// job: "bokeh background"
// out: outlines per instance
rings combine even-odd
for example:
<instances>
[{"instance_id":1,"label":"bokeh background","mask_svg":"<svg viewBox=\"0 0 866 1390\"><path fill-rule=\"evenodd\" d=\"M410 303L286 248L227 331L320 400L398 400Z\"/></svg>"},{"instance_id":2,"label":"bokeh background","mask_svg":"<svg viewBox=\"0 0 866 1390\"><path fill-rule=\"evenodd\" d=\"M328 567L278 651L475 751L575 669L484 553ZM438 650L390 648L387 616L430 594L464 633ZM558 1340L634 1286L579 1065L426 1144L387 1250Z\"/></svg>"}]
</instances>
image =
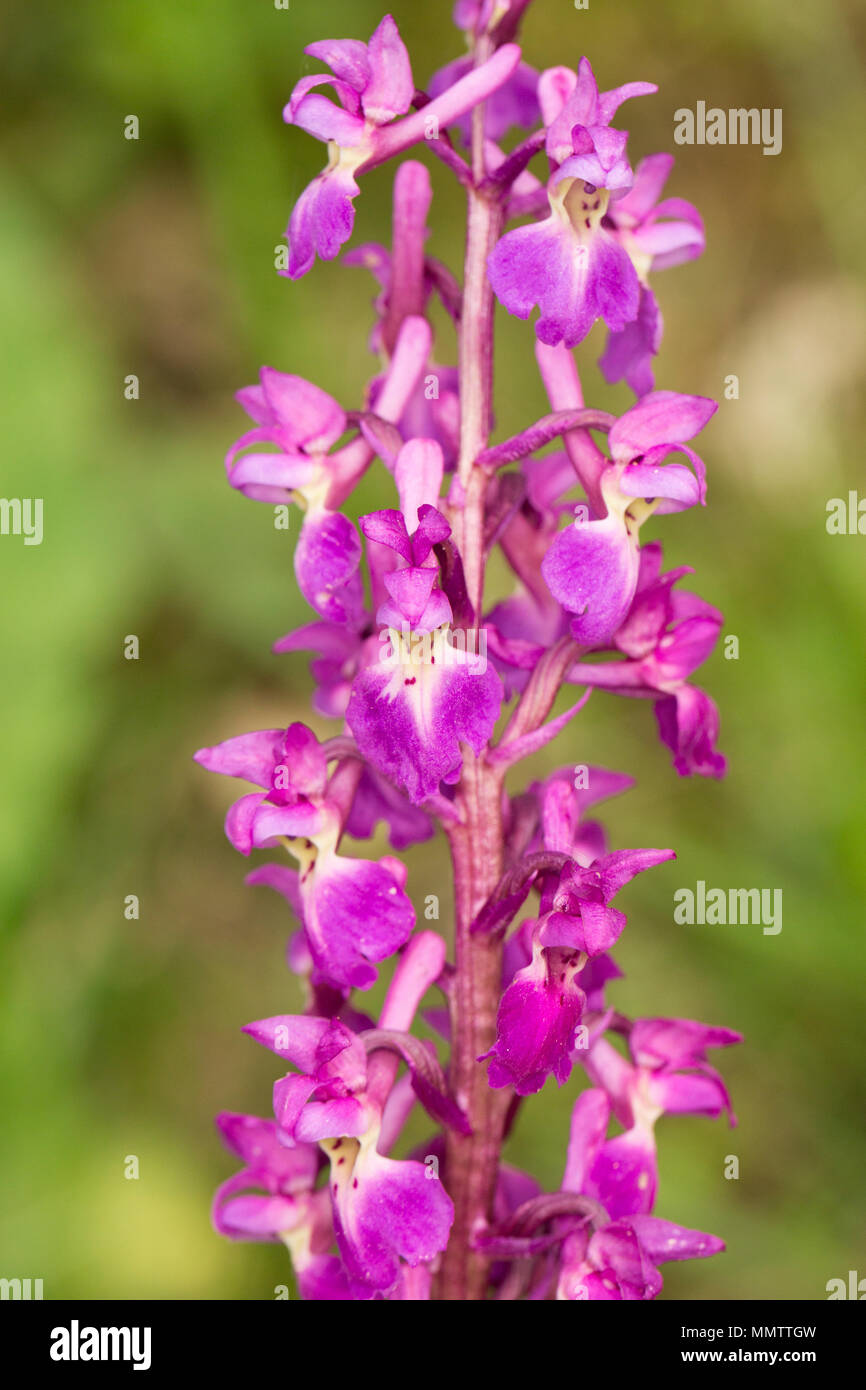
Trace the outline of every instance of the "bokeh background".
<instances>
[{"instance_id":1,"label":"bokeh background","mask_svg":"<svg viewBox=\"0 0 866 1390\"><path fill-rule=\"evenodd\" d=\"M45 498L44 544L0 537L2 1030L0 1275L43 1278L46 1298L269 1298L288 1273L281 1248L228 1245L208 1225L211 1190L234 1168L211 1126L220 1107L268 1113L274 1061L237 1031L244 1022L298 1005L282 956L289 925L280 899L242 885L245 866L221 835L221 815L235 789L192 765L192 750L234 733L305 717L311 688L304 657L273 657L270 642L307 617L294 589L290 536L225 484L221 457L245 419L231 396L266 363L313 378L352 407L374 369L366 348L373 288L364 271L325 264L296 286L276 276L273 262L293 200L322 162L320 146L279 119L294 80L312 67L302 48L316 37L368 36L382 14L377 0L293 0L286 11L265 0L90 0L75 6L18 6L2 26L7 116L2 137L0 316L4 325L2 494ZM625 897L630 923L617 957L628 974L610 996L623 1011L680 1014L742 1029L747 1042L722 1058L741 1124L672 1117L660 1123L660 1214L725 1235L729 1252L702 1265L668 1266L667 1296L821 1299L828 1279L866 1270L864 1101L866 537L827 535L826 501L863 487L864 201L856 160L865 123L862 8L840 0L659 0L575 9L570 0L536 0L525 28L526 57L540 67L589 55L604 88L638 77L658 81L661 94L625 107L633 158L664 148L678 154L669 192L695 200L707 220L708 250L702 261L655 277L667 324L657 383L721 398L728 374L741 382L704 437L711 506L659 526L669 564L694 563L698 590L725 611L740 659L711 658L701 681L720 702L730 775L722 785L678 780L656 738L650 705L597 695L558 747L558 762L599 762L636 775L639 785L605 813L613 845L673 844L680 860L636 881ZM783 108L784 152L772 159L755 147L674 147L673 112L696 104ZM784 928L675 926L672 893L702 878L710 885L783 889ZM528 327L499 318L499 437L545 412ZM510 1156L553 1185L560 1174L574 1082L527 1105ZM420 82L462 50L446 2L393 1ZM461 199L435 160L431 250L460 270ZM388 173L365 178L354 239L388 239ZM440 889L446 860L439 845L409 855L414 902ZM619 411L630 401L586 367L589 401ZM124 919L125 895L140 895L140 920ZM126 115L140 117L139 141L123 139ZM127 374L140 377L140 400L123 399ZM596 331L579 358L592 365L602 344ZM140 660L123 659L126 635L139 636ZM729 1154L739 1156L739 1180L722 1176ZM139 1160L139 1180L123 1177L127 1155ZM384 496L371 481L358 505Z\"/></svg>"}]
</instances>

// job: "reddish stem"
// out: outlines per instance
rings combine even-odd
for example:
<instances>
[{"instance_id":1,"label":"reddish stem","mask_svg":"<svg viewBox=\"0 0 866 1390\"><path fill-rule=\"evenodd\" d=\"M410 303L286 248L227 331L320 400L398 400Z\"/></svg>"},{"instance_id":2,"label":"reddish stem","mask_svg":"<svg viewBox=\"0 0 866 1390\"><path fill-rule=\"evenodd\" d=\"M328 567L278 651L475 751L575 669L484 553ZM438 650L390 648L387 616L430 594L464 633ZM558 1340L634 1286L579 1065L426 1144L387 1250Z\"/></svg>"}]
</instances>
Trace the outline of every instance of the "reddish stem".
<instances>
[{"instance_id":1,"label":"reddish stem","mask_svg":"<svg viewBox=\"0 0 866 1390\"><path fill-rule=\"evenodd\" d=\"M502 773L467 751L457 799L464 823L447 827L454 869L456 969L451 1000L452 1046L450 1081L454 1097L469 1118L472 1134L448 1133L445 1181L455 1206L455 1220L437 1284L436 1297L446 1300L482 1300L486 1295L489 1258L472 1247L475 1235L490 1219L509 1095L489 1088L486 1065L477 1060L496 1040L496 1012L501 991L502 941L471 933L471 923L501 878L504 862L504 836L502 818ZM489 440L492 391L494 298L487 278L486 259L501 234L503 218L501 199L479 189L485 177L483 105L473 111L472 165L474 185L468 192L468 221L460 347L461 438L458 477L464 490L462 507L454 509L454 530L463 562L468 595L479 623L483 605L485 492L490 478L474 463ZM475 45L476 66L490 57L491 40L481 35Z\"/></svg>"}]
</instances>

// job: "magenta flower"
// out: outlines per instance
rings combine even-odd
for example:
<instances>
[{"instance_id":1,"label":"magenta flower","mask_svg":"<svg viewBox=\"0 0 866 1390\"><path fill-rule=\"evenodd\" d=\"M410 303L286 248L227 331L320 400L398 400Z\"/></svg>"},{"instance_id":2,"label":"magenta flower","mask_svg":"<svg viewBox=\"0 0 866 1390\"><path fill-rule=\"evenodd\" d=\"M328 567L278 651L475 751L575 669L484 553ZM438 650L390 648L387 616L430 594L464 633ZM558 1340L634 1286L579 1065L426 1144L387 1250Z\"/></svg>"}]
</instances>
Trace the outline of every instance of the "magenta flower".
<instances>
[{"instance_id":1,"label":"magenta flower","mask_svg":"<svg viewBox=\"0 0 866 1390\"><path fill-rule=\"evenodd\" d=\"M656 698L656 714L662 739L675 754L675 766L680 775L699 774L719 777L725 773L725 758L715 750L719 727L717 709L706 693L687 684L688 678L705 661L715 645L723 622L722 614L698 596L673 588L684 574L692 572L687 567L661 574L662 550L657 542L641 549L637 586L631 609L611 640L613 649L626 655L626 661L574 664L568 680L625 695Z\"/></svg>"},{"instance_id":2,"label":"magenta flower","mask_svg":"<svg viewBox=\"0 0 866 1390\"><path fill-rule=\"evenodd\" d=\"M295 570L301 592L319 615L326 620L357 629L363 616L363 590L359 572L361 544L354 526L334 507L342 502L372 460L374 451L361 436L332 452L332 448L347 429L347 416L332 396L298 377L263 367L259 385L238 391L238 399L257 425L238 439L225 457L229 483L252 499L272 503L301 502L305 515L295 555ZM429 347L429 328L421 318L409 318L403 328L377 399L377 413L388 421L400 418L423 370ZM262 443L275 448L264 453L255 447Z\"/></svg>"},{"instance_id":3,"label":"magenta flower","mask_svg":"<svg viewBox=\"0 0 866 1390\"><path fill-rule=\"evenodd\" d=\"M353 201L360 191L355 176L415 145L438 126L446 127L497 90L511 75L520 60L520 50L512 44L499 49L488 62L474 69L422 110L408 116L415 89L408 55L392 16L385 16L367 44L354 40L322 41L309 45L305 51L329 66L333 75L319 74L301 79L284 110L284 120L329 144L330 164L305 190L292 212L288 230L290 249L288 274L293 280L309 272L317 253L322 259L333 259L351 235L354 222ZM324 83L332 87L337 103L313 90Z\"/></svg>"},{"instance_id":4,"label":"magenta flower","mask_svg":"<svg viewBox=\"0 0 866 1390\"><path fill-rule=\"evenodd\" d=\"M584 987L583 972L590 958L601 956L613 947L626 925L626 915L609 905L612 898L638 873L675 857L672 850L635 850L604 855L586 868L569 859L555 881L542 891L542 916L521 930L531 932L531 961L516 972L503 994L498 1013L496 1042L484 1057L490 1058L489 1081L493 1088L512 1085L519 1096L537 1092L551 1073L561 1086L570 1076L575 1050L582 1045L574 1033L582 1019L586 1001ZM567 787L553 782L545 802L562 804Z\"/></svg>"},{"instance_id":5,"label":"magenta flower","mask_svg":"<svg viewBox=\"0 0 866 1390\"><path fill-rule=\"evenodd\" d=\"M601 1202L614 1219L652 1212L658 1187L657 1157L654 1126L662 1114L703 1114L714 1118L727 1110L733 1123L728 1094L718 1073L706 1062L705 1051L708 1046L726 1046L741 1040L732 1030L707 1028L684 1020L647 1020L634 1023L639 1040L630 1044L642 1061L629 1064L603 1037L595 1040L583 1059L591 1080L604 1089L582 1092L575 1107L574 1126L582 1144L589 1115L593 1131L601 1134L583 1168L581 1192ZM624 1132L611 1139L603 1138L612 1112L624 1127ZM662 1037L660 1050L640 1049L641 1029L647 1040Z\"/></svg>"},{"instance_id":6,"label":"magenta flower","mask_svg":"<svg viewBox=\"0 0 866 1390\"><path fill-rule=\"evenodd\" d=\"M656 702L656 715L660 736L663 742L674 754L674 767L680 776L697 775L719 778L725 775L726 759L715 750L719 732L719 719L717 707L710 697L700 689L683 684L674 694Z\"/></svg>"},{"instance_id":7,"label":"magenta flower","mask_svg":"<svg viewBox=\"0 0 866 1390\"><path fill-rule=\"evenodd\" d=\"M718 1238L684 1228L650 1215L655 1202L658 1180L653 1125L662 1112L718 1114L727 1099L723 1086L704 1059L705 1047L739 1042L739 1035L723 1029L708 1029L688 1021L650 1020L635 1022L632 1033L643 1031L645 1052L640 1052L652 1065L632 1068L605 1042L595 1042L586 1060L590 1075L612 1088L617 1116L626 1127L624 1134L607 1139L612 1102L603 1088L583 1091L574 1106L563 1191L581 1194L599 1205L592 1232L585 1224L564 1239L557 1297L568 1299L640 1299L656 1297L663 1284L656 1266L666 1260L706 1257L725 1248ZM670 1068L694 1064L706 1075L694 1082Z\"/></svg>"},{"instance_id":8,"label":"magenta flower","mask_svg":"<svg viewBox=\"0 0 866 1390\"><path fill-rule=\"evenodd\" d=\"M659 196L673 166L673 157L667 154L657 154L641 161L635 173L633 186L626 195L610 205L610 222L620 242L631 258L640 283L640 298L637 316L621 330L610 332L606 348L599 364L608 381L625 380L638 396L648 394L654 387L652 358L659 350L663 327L661 314L648 281L649 272L677 265L701 255L705 245L703 222L696 208L685 200L674 198L659 201Z\"/></svg>"},{"instance_id":9,"label":"magenta flower","mask_svg":"<svg viewBox=\"0 0 866 1390\"><path fill-rule=\"evenodd\" d=\"M346 717L362 754L372 765L404 789L415 804L422 803L438 792L440 782L455 783L462 768L461 742L479 753L488 740L499 713L503 688L498 676L481 655L453 642L450 627L453 616L449 600L439 585L434 548L450 538L450 527L436 507L421 497L437 497L443 471L442 453L433 441L415 441L403 447L395 468L399 484L404 479L404 511L381 511L361 519L366 539L391 551L403 565L383 575L387 596L377 614L377 621L387 629L387 644L379 660L357 676Z\"/></svg>"},{"instance_id":10,"label":"magenta flower","mask_svg":"<svg viewBox=\"0 0 866 1390\"><path fill-rule=\"evenodd\" d=\"M660 197L672 160L659 153L630 169L626 134L611 124L624 101L656 89L641 81L600 93L588 60L536 74L514 41L530 0L458 0L453 16L470 49L417 91L408 54L390 15L369 39L314 42L306 51L331 69L298 82L284 117L328 145L328 166L301 195L290 217L290 279L335 256L351 235L361 175L424 142L458 184L467 209L464 281L428 251L434 186L424 165L410 157L394 173L390 246L365 241L344 258L374 275L371 376L351 404L297 375L268 368L237 397L253 422L225 458L230 484L247 498L300 511L294 555L296 582L314 615L273 645L286 662L309 653L313 710L331 731L316 734L301 721L232 738L195 754L203 767L249 784L226 814L226 836L241 854L285 848L293 862L259 862L246 881L278 892L297 921L285 958L302 985L301 1003L244 1029L283 1063L273 1087L273 1120L224 1113L217 1124L242 1166L215 1194L214 1226L224 1236L286 1245L302 1298L317 1301L647 1300L662 1290L661 1263L720 1252L722 1241L655 1216L659 1178L655 1126L664 1114L733 1115L725 1085L706 1053L740 1040L735 1031L657 1015L631 1019L614 1006L620 939L628 925L618 895L637 874L674 858L672 849L614 849L595 808L634 784L591 760L596 690L651 700L678 773L722 774L716 705L690 682L719 637L722 613L679 585L689 566L663 572L661 543L640 544L644 523L706 502L705 466L690 444L717 408L711 400L652 387L662 321L649 279L703 250L703 225L691 203ZM495 298L522 320L538 307L533 349L551 412L493 443ZM509 1129L550 1077L571 1088L572 1124L564 1181L555 1193L502 1160ZM610 330L601 369L640 397L620 418L586 405L573 352L599 318ZM443 832L454 874L416 877L413 904L402 852ZM557 771L519 768L558 738L564 749ZM361 1000L383 967L388 990L376 1023ZM546 185L529 166L547 159Z\"/></svg>"},{"instance_id":11,"label":"magenta flower","mask_svg":"<svg viewBox=\"0 0 866 1390\"><path fill-rule=\"evenodd\" d=\"M654 1216L645 1215L608 1223L591 1233L581 1229L563 1241L560 1274L555 1297L564 1300L609 1301L639 1301L655 1298L662 1289L663 1280L657 1266L668 1261L707 1257L725 1250L724 1242L715 1236L686 1228Z\"/></svg>"},{"instance_id":12,"label":"magenta flower","mask_svg":"<svg viewBox=\"0 0 866 1390\"><path fill-rule=\"evenodd\" d=\"M612 426L608 439L613 461L602 470L598 488L608 513L599 519L578 520L557 535L542 564L542 572L553 596L573 615L572 631L577 641L589 647L605 645L624 621L636 593L640 570L638 530L649 514L678 511L705 501L705 470L702 460L685 443L701 430L718 407L709 399L657 391L641 399ZM682 464L663 464L672 453L685 453L694 471Z\"/></svg>"},{"instance_id":13,"label":"magenta flower","mask_svg":"<svg viewBox=\"0 0 866 1390\"><path fill-rule=\"evenodd\" d=\"M328 793L327 756L309 729L296 723L286 731L272 730L241 736L198 752L195 759L209 770L251 781L265 790L242 797L228 810L225 833L241 854L284 843L301 867L296 882L303 926L315 966L323 978L339 987L367 988L377 978L374 964L386 959L406 941L415 923L414 909L403 891L407 875L403 863L386 857L377 862L346 858L336 853L342 829L341 807ZM255 882L265 882L291 898L295 887L286 888L286 868L271 866L256 871Z\"/></svg>"},{"instance_id":14,"label":"magenta flower","mask_svg":"<svg viewBox=\"0 0 866 1390\"><path fill-rule=\"evenodd\" d=\"M542 342L573 347L584 339L598 317L614 332L620 332L638 316L640 287L630 255L605 224L610 202L624 195L632 187L633 175L625 153L627 134L610 128L610 122L623 100L657 90L653 84L632 83L600 95L589 61L582 58L577 74L565 68L550 69L541 75L538 92L547 133L546 150L554 169L548 184L549 214L546 219L506 233L489 258L488 271L493 289L503 306L519 318L527 319L535 306L541 309L535 332Z\"/></svg>"},{"instance_id":15,"label":"magenta flower","mask_svg":"<svg viewBox=\"0 0 866 1390\"><path fill-rule=\"evenodd\" d=\"M440 1181L431 1181L423 1164L414 1160L390 1160L378 1150L384 1122L384 1096L393 1077L389 1068L376 1070L377 1047L395 1047L408 1064L416 1093L438 1118L462 1127L462 1117L439 1088L444 1081L424 1045L387 1026L397 1021L410 1023L419 999L441 970L445 953L440 939L429 932L417 938L395 974L378 1031L357 1035L339 1021L303 1016L278 1016L249 1025L244 1031L299 1069L276 1083L274 1090L275 1115L281 1132L290 1145L319 1144L330 1161L329 1187L336 1240L353 1298L368 1298L392 1292L401 1274L401 1260L412 1267L433 1259L446 1245L454 1208Z\"/></svg>"},{"instance_id":16,"label":"magenta flower","mask_svg":"<svg viewBox=\"0 0 866 1390\"><path fill-rule=\"evenodd\" d=\"M347 1280L339 1260L327 1252L335 1239L326 1189L315 1190L316 1178L324 1160L317 1147L305 1144L288 1149L278 1139L274 1121L225 1112L217 1116L217 1124L228 1147L244 1161L244 1168L221 1185L214 1197L213 1222L218 1233L232 1238L259 1241L283 1241L291 1255L301 1295L306 1300L346 1301L350 1296Z\"/></svg>"},{"instance_id":17,"label":"magenta flower","mask_svg":"<svg viewBox=\"0 0 866 1390\"><path fill-rule=\"evenodd\" d=\"M490 1059L488 1075L490 1085L496 1089L511 1085L518 1095L530 1095L540 1090L549 1075L553 1074L560 1086L567 1081L572 1069L571 1055L575 1046L575 1031L582 1019L586 998L578 980L586 958L575 951L542 947L537 928L533 933L533 950L530 964L516 973L503 995L498 1011L496 1044L478 1060Z\"/></svg>"}]
</instances>

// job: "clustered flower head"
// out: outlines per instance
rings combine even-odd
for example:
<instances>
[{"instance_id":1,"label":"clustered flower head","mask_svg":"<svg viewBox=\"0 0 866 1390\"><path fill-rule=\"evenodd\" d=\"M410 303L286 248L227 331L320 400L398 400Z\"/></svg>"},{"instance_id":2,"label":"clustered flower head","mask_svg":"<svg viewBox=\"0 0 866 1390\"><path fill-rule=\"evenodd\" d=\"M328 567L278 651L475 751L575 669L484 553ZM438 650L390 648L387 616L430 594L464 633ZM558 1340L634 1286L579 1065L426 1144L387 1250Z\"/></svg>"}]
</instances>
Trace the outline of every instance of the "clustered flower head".
<instances>
[{"instance_id":1,"label":"clustered flower head","mask_svg":"<svg viewBox=\"0 0 866 1390\"><path fill-rule=\"evenodd\" d=\"M222 1113L218 1128L242 1166L215 1195L214 1224L227 1237L284 1242L303 1299L653 1299L662 1287L660 1264L716 1254L723 1242L660 1216L655 1126L666 1115L733 1116L726 1089L706 1053L740 1040L735 1032L681 1018L623 1016L607 998L621 972L612 955L626 926L627 887L636 876L676 857L670 848L612 848L590 808L633 785L630 776L570 758L569 765L516 791L506 774L565 732L594 691L654 701L658 733L680 775L723 776L716 706L690 679L717 642L723 615L679 584L690 568L663 569L664 518L706 502L705 464L692 446L717 407L702 396L655 389L652 364L663 325L649 277L703 251L702 219L687 201L660 197L674 161L664 152L630 163L627 132L615 126L623 103L657 90L642 80L601 91L588 59L536 73L514 42L530 0L458 0L454 17L468 48L419 89L395 21L387 15L369 40L322 40L305 51L330 71L303 77L285 106L284 119L328 145L328 165L301 195L289 219L289 278L337 256L352 234L363 173L418 145L436 156L464 187L469 205L465 283L427 251L431 174L414 158L399 164L394 182L392 246L358 243L343 258L376 280L370 383L361 403L345 403L291 371L268 367L237 398L252 422L226 454L228 482L248 499L300 510L294 572L312 618L274 644L278 653L310 652L318 734L304 722L233 736L195 754L202 767L243 783L226 816L226 837L244 857L263 854L246 880L279 893L296 922L287 960L305 987L304 1011L256 1020L243 1030L282 1062L269 1117ZM535 326L535 356L551 412L511 438L492 444L493 302ZM527 1099L549 1084L573 1090L573 1114L561 1188L549 1193L502 1157L512 1127L532 1122ZM420 916L400 851L429 839L443 830L453 865L453 949ZM625 381L636 400L618 416L586 407L573 351L600 318L609 330L600 365L609 382ZM352 493L371 469L379 469L381 506L358 516ZM429 310L437 299L454 325L458 350L436 349ZM384 970L388 992L375 1019L363 997ZM510 580L494 599L484 582L491 557ZM414 1151L403 1136L409 1118L430 1133ZM394 853L360 852L382 832Z\"/></svg>"}]
</instances>

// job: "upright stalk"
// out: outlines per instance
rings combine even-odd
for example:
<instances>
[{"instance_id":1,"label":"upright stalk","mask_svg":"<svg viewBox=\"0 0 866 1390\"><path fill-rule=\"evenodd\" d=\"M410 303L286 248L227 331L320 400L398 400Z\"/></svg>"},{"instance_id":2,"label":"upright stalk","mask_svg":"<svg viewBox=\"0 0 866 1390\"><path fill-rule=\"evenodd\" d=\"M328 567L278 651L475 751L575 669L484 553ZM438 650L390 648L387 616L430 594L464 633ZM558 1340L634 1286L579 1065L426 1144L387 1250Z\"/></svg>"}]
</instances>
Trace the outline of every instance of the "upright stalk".
<instances>
[{"instance_id":1,"label":"upright stalk","mask_svg":"<svg viewBox=\"0 0 866 1390\"><path fill-rule=\"evenodd\" d=\"M502 773L466 749L457 801L464 820L449 830L455 885L455 976L451 1004L452 1051L451 1082L456 1099L469 1117L472 1132L468 1137L449 1130L446 1151L447 1185L455 1207L455 1222L438 1281L438 1298L450 1300L481 1300L485 1295L488 1261L472 1249L473 1235L491 1215L506 1108L502 1093L489 1088L485 1068L477 1059L495 1044L497 1003L501 992L502 942L485 935L472 935L473 920L502 875L504 854L501 796ZM462 505L455 509L454 522L477 627L481 620L484 576L484 505L488 474L474 463L489 441L492 400L494 299L487 275L487 259L503 230L502 199L480 189L485 177L484 146L484 107L473 111L472 142L473 187L468 190L467 238L459 351L461 422L458 475L463 491ZM475 42L475 64L486 61L493 47L486 35Z\"/></svg>"}]
</instances>

